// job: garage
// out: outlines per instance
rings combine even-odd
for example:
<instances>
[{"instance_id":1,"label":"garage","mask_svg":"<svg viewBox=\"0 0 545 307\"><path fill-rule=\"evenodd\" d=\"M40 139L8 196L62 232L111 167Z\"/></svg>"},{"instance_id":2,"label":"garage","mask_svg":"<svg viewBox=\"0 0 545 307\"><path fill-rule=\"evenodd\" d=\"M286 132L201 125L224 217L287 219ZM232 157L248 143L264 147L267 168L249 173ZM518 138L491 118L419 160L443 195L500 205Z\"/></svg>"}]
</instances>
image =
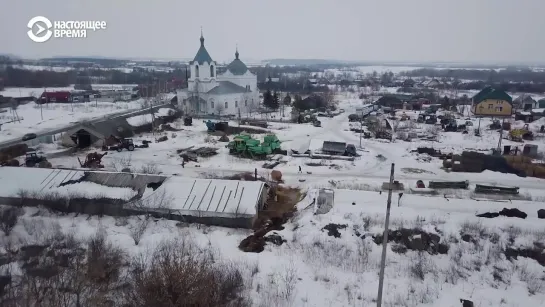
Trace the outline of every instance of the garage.
<instances>
[{"instance_id":1,"label":"garage","mask_svg":"<svg viewBox=\"0 0 545 307\"><path fill-rule=\"evenodd\" d=\"M95 136L92 136L88 131L84 129L80 129L74 134L71 137L74 142L77 146L77 148L84 148L88 147L99 139Z\"/></svg>"}]
</instances>

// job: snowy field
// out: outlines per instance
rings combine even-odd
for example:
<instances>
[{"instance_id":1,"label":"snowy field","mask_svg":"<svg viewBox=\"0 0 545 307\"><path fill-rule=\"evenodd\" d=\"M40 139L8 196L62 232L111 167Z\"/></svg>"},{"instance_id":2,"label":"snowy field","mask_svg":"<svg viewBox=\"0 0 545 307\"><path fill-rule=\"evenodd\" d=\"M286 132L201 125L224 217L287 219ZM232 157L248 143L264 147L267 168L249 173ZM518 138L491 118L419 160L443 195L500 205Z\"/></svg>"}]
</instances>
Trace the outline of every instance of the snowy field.
<instances>
[{"instance_id":1,"label":"snowy field","mask_svg":"<svg viewBox=\"0 0 545 307\"><path fill-rule=\"evenodd\" d=\"M0 95L7 97L28 97L30 96L35 97L39 97L46 89L48 92L57 91L74 91L74 85L71 85L67 87L56 87L40 88L18 87L8 87L1 91L0 90ZM95 90L130 90L138 85L132 84L91 84L92 88Z\"/></svg>"},{"instance_id":2,"label":"snowy field","mask_svg":"<svg viewBox=\"0 0 545 307\"><path fill-rule=\"evenodd\" d=\"M381 184L388 180L391 163L395 163L395 179L405 184L404 195L393 194L391 228L406 236L389 243L383 306L430 306L447 307L461 306L460 299L469 299L479 307L518 306L543 306L545 302L545 261L541 255L545 242L545 223L537 217L537 210L545 208L544 180L486 171L482 173L450 173L443 170L441 161L411 152L421 145L459 154L463 149L488 150L497 146L498 132L486 129L489 121L481 121L482 137L475 137L472 130L479 125L475 118L468 134L440 132L436 141L388 141L369 139L360 140L360 134L349 131L347 116L362 103L354 93L337 97L345 113L333 118L320 118L323 127L314 127L310 124L272 123L270 129L282 142L283 149L302 149L324 139L355 144L361 156L352 161L314 159L285 156L275 170L281 171L286 185L300 188L308 195L297 206L298 211L282 230L271 232L285 241L279 246L268 242L262 253L244 253L237 247L252 231L193 225L182 225L173 221L151 220L135 240L135 232L146 218L132 217L125 220L71 215L58 216L39 209L27 208L10 235L0 237L11 242L34 242L36 234L30 224L58 224L62 232L75 234L78 238L88 238L98 231L105 233L108 240L132 257L149 252L165 241L182 238L193 241L202 250L212 250L215 261L229 263L239 268L244 280L243 295L252 302L251 306L374 306L376 297L381 246L380 235L383 229L387 193L379 193ZM219 178L257 169L259 175L269 179L270 170L262 168L263 162L230 156L224 143L207 133L205 124L195 119L192 126L186 128L181 121L170 124L181 131L139 135L134 138L136 144L166 135L168 140L129 152L111 152L102 159L107 170L129 168L136 172L150 172L187 177ZM469 180L472 189L476 183L520 186L520 200L485 200L477 198L469 191L449 191L437 196L424 196L411 193L408 188L415 187L417 180ZM335 200L332 210L322 215L314 215L312 201L316 196L316 188L335 188ZM218 148L218 155L183 164L176 151L190 146ZM499 211L505 208L517 208L528 215L526 219L502 216L491 219L479 218L475 214ZM76 156L82 158L89 152L83 152L76 155L49 159L54 166L79 167ZM179 186L189 186L189 179L186 183L173 181L163 189L179 192L176 209L189 197ZM431 125L400 123L397 129L432 130ZM503 144L522 145L503 139ZM406 111L406 115L416 117L418 113ZM264 135L254 134L254 138L262 140ZM542 146L543 138L532 142Z\"/></svg>"},{"instance_id":3,"label":"snowy field","mask_svg":"<svg viewBox=\"0 0 545 307\"><path fill-rule=\"evenodd\" d=\"M71 214L59 216L40 209L27 208L9 235L0 235L1 241L38 243L56 230L81 240L89 238L99 232L105 234L107 240L126 253L127 257L147 255L160 244L177 240L191 241L199 250L213 253L216 262L229 263L239 269L244 280L243 295L256 306L373 306L377 289L381 247L377 242L382 230L386 198L386 193L335 190L335 203L331 211L323 215L314 215L311 209L306 209L314 193L311 189L308 197L298 205L299 211L283 230L272 232L286 241L279 247L268 242L263 253L243 253L236 247L251 231L192 225L181 227L174 221L150 220L139 238L134 235L144 217L122 218L77 216ZM533 259L513 256L513 251L532 250L545 243L545 231L542 220L536 218L537 203L515 202L507 204L467 200L461 201L405 195L398 204L395 195L391 216L391 229L410 233L407 243L390 243L386 265L384 306L433 306L450 307L461 306L459 299L467 299L482 307L515 306L541 306L545 298L545 278L542 265ZM526 219L501 217L493 219L476 218L474 213L498 210L505 206L529 212ZM442 249L428 244L424 238L436 238ZM414 250L419 244L424 244L422 251Z\"/></svg>"},{"instance_id":4,"label":"snowy field","mask_svg":"<svg viewBox=\"0 0 545 307\"><path fill-rule=\"evenodd\" d=\"M16 111L10 110L4 113L0 113L0 123L3 123L0 133L0 142L18 138L28 133L38 133L44 131L63 127L76 122L101 118L107 115L140 109L144 100L135 100L137 101L112 103L102 102L71 103L52 103L40 105L32 102L19 106Z\"/></svg>"}]
</instances>

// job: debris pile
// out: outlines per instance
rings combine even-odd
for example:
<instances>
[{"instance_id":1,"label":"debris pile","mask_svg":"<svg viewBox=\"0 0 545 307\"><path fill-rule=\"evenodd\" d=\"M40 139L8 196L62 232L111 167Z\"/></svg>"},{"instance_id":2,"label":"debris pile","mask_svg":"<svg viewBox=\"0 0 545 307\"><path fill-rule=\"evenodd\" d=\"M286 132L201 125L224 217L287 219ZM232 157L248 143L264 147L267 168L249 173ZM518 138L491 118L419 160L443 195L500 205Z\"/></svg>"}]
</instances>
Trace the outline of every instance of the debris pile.
<instances>
[{"instance_id":1,"label":"debris pile","mask_svg":"<svg viewBox=\"0 0 545 307\"><path fill-rule=\"evenodd\" d=\"M209 147L202 147L194 149L192 145L191 147L177 150L177 154L178 153L180 157L182 157L185 162L194 161L192 162L197 162L197 158L200 157L204 158L209 157L216 155L218 150L217 148Z\"/></svg>"},{"instance_id":2,"label":"debris pile","mask_svg":"<svg viewBox=\"0 0 545 307\"><path fill-rule=\"evenodd\" d=\"M545 178L545 165L541 164L533 163L532 158L525 156L503 156L507 163L509 165L520 172L525 174L526 176L530 176L540 178Z\"/></svg>"},{"instance_id":3,"label":"debris pile","mask_svg":"<svg viewBox=\"0 0 545 307\"><path fill-rule=\"evenodd\" d=\"M279 182L283 182L282 179L282 174L281 172L277 170L273 170L271 173L271 177L273 181Z\"/></svg>"},{"instance_id":4,"label":"debris pile","mask_svg":"<svg viewBox=\"0 0 545 307\"><path fill-rule=\"evenodd\" d=\"M101 161L104 156L107 155L107 152L100 154L96 152L95 152L87 154L87 155L84 162L82 164L82 161L78 158L80 157L77 158L79 163L82 168L104 168L104 166Z\"/></svg>"},{"instance_id":5,"label":"debris pile","mask_svg":"<svg viewBox=\"0 0 545 307\"><path fill-rule=\"evenodd\" d=\"M504 208L499 212L488 212L476 215L477 217L490 218L494 218L499 216L512 217L518 217L516 218L526 219L528 215L524 212L523 212L516 208L506 209L508 208Z\"/></svg>"},{"instance_id":6,"label":"debris pile","mask_svg":"<svg viewBox=\"0 0 545 307\"><path fill-rule=\"evenodd\" d=\"M441 243L441 237L438 235L433 233L429 233L419 229L412 229L403 228L396 230L389 230L388 242L392 242L392 241L405 247L409 250L418 251L425 251L432 255L439 254L447 254L449 249L448 245L444 243ZM375 244L380 245L383 243L383 235L381 234L372 237Z\"/></svg>"},{"instance_id":7,"label":"debris pile","mask_svg":"<svg viewBox=\"0 0 545 307\"><path fill-rule=\"evenodd\" d=\"M162 124L160 127L160 131L164 132L165 131L174 132L181 131L184 129L177 129L173 127L168 124Z\"/></svg>"},{"instance_id":8,"label":"debris pile","mask_svg":"<svg viewBox=\"0 0 545 307\"><path fill-rule=\"evenodd\" d=\"M9 162L15 158L19 156L25 155L25 154L29 149L27 145L25 144L17 144L0 150L0 164L1 162L3 166L4 165ZM15 162L10 162L13 163Z\"/></svg>"},{"instance_id":9,"label":"debris pile","mask_svg":"<svg viewBox=\"0 0 545 307\"><path fill-rule=\"evenodd\" d=\"M168 136L164 135L165 136L162 136L156 139L156 141L157 143L166 141L168 140Z\"/></svg>"},{"instance_id":10,"label":"debris pile","mask_svg":"<svg viewBox=\"0 0 545 307\"><path fill-rule=\"evenodd\" d=\"M268 123L265 121L259 120L255 120L250 119L246 120L242 120L241 123L242 125L246 125L259 127L264 128L268 128Z\"/></svg>"}]
</instances>

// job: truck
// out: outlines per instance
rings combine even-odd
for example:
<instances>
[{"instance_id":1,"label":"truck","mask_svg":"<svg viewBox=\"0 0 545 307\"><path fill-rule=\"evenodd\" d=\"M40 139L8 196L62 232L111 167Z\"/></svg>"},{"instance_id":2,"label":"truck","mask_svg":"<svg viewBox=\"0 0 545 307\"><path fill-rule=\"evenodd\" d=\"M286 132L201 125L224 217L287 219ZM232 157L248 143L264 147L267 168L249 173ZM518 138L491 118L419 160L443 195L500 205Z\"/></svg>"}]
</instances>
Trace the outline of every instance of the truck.
<instances>
[{"instance_id":1,"label":"truck","mask_svg":"<svg viewBox=\"0 0 545 307\"><path fill-rule=\"evenodd\" d=\"M357 151L354 145L352 144L348 144L344 142L324 141L322 147L322 152L326 154L332 155L353 156L357 156Z\"/></svg>"}]
</instances>

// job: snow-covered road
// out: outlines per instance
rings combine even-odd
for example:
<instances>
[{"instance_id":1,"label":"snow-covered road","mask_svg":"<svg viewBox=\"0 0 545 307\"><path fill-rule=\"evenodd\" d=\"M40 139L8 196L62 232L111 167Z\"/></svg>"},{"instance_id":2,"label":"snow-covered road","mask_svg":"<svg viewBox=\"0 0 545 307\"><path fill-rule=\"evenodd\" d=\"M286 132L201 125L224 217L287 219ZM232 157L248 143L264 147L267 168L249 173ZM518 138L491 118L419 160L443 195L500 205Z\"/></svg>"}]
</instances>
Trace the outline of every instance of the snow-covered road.
<instances>
[{"instance_id":1,"label":"snow-covered road","mask_svg":"<svg viewBox=\"0 0 545 307\"><path fill-rule=\"evenodd\" d=\"M545 185L545 181L535 178L522 178L512 175L512 178L506 178L507 174L503 175L500 180L475 179L474 174L458 173L450 173L437 175L429 174L409 174L400 172L397 169L394 176L395 180L422 180L427 181L432 180L443 181L462 181L467 180L472 184L481 184L505 186L516 186L521 188L536 189L542 189ZM341 173L322 173L300 174L296 171L281 171L284 178L290 177L305 178L307 181L313 178L325 179L329 178L337 180L370 179L380 179L380 182L388 181L389 177L389 167L387 172L383 174L363 173L359 171L344 171ZM202 176L213 174L228 176L238 174L244 172L248 172L248 168L235 169L231 167L227 168L214 168L200 167L194 169L196 173ZM263 170L257 170L261 173ZM186 168L188 171L190 168Z\"/></svg>"}]
</instances>

